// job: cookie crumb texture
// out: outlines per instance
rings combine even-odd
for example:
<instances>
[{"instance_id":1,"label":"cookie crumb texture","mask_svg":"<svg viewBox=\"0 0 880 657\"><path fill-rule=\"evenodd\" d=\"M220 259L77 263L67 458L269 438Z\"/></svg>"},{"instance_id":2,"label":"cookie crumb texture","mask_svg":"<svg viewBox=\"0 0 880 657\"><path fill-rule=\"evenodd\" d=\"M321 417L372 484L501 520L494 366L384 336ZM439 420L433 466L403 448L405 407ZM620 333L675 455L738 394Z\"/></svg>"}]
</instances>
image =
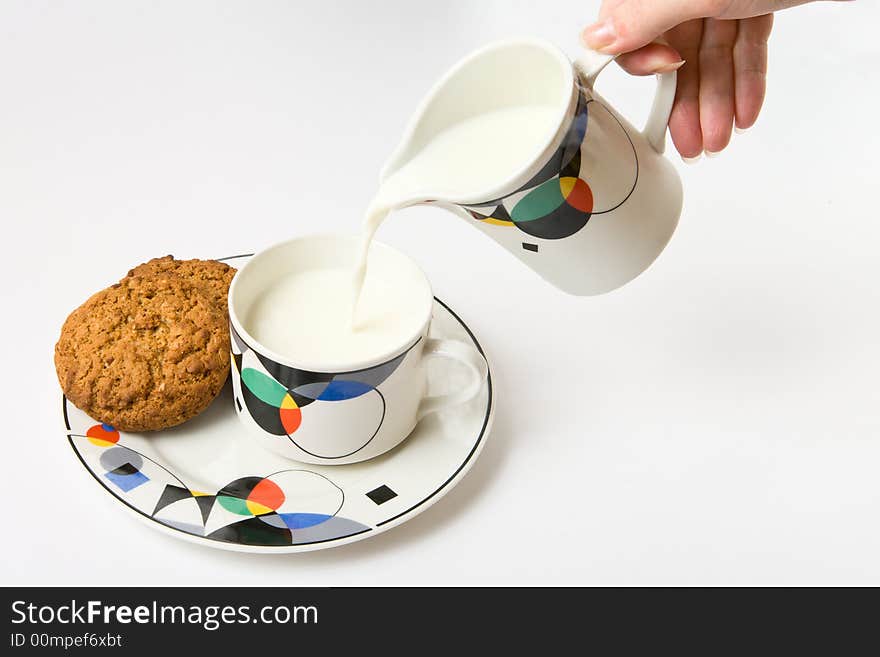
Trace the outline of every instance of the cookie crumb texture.
<instances>
[{"instance_id":1,"label":"cookie crumb texture","mask_svg":"<svg viewBox=\"0 0 880 657\"><path fill-rule=\"evenodd\" d=\"M162 276L173 276L181 278L195 286L219 306L226 317L228 308L227 303L228 290L236 270L225 263L213 260L175 260L171 254L160 258L155 258L134 268L128 272L127 278Z\"/></svg>"},{"instance_id":2,"label":"cookie crumb texture","mask_svg":"<svg viewBox=\"0 0 880 657\"><path fill-rule=\"evenodd\" d=\"M55 364L61 387L70 401L93 418L124 431L153 431L175 426L201 413L221 391L229 372L228 342L229 337L225 311L198 287L178 277L160 276L131 276L93 296L71 314L66 321L55 349Z\"/></svg>"}]
</instances>

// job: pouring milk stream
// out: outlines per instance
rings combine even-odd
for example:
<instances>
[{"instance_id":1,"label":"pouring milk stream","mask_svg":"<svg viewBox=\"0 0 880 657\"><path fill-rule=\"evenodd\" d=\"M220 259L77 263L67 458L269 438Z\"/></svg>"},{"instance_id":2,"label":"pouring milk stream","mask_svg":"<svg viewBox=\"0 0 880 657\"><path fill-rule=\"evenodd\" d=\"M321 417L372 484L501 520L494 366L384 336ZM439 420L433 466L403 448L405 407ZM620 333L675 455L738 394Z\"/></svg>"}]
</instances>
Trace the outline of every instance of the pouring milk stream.
<instances>
[{"instance_id":1,"label":"pouring milk stream","mask_svg":"<svg viewBox=\"0 0 880 657\"><path fill-rule=\"evenodd\" d=\"M471 117L440 132L410 161L384 181L368 207L363 225L359 259L354 270L352 303L353 325L357 327L357 307L367 269L369 247L376 232L389 213L425 198L449 198L470 197L486 189L491 189L514 176L524 163L532 159L552 136L556 128L554 124L556 109L549 105L528 105L501 109Z\"/></svg>"},{"instance_id":2,"label":"pouring milk stream","mask_svg":"<svg viewBox=\"0 0 880 657\"><path fill-rule=\"evenodd\" d=\"M384 181L367 209L355 270L322 269L298 273L281 280L255 303L248 319L255 337L281 354L298 347L320 357L381 353L417 328L418 314L412 312L411 299L418 298L406 280L367 280L369 249L376 232L390 212L426 198L458 198L489 189L508 179L552 137L555 109L551 106L534 105L506 108L473 117L452 126L437 135L408 163ZM308 322L278 315L288 305L282 302L296 299L296 306L310 308Z\"/></svg>"}]
</instances>

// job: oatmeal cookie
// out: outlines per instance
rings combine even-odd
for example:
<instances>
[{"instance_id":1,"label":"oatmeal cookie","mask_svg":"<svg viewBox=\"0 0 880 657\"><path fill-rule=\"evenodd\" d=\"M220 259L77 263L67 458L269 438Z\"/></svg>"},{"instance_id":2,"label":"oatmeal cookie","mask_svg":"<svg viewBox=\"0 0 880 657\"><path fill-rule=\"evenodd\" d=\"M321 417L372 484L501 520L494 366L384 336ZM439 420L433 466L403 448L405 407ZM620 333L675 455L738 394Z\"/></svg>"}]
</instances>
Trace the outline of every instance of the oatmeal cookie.
<instances>
[{"instance_id":1,"label":"oatmeal cookie","mask_svg":"<svg viewBox=\"0 0 880 657\"><path fill-rule=\"evenodd\" d=\"M227 378L229 367L228 345L229 337L224 303L222 308L202 287L175 276L144 276L134 275L94 295L67 318L55 349L55 365L62 389L69 400L96 420L110 424L123 431L153 431L177 425L201 413L220 392Z\"/></svg>"}]
</instances>

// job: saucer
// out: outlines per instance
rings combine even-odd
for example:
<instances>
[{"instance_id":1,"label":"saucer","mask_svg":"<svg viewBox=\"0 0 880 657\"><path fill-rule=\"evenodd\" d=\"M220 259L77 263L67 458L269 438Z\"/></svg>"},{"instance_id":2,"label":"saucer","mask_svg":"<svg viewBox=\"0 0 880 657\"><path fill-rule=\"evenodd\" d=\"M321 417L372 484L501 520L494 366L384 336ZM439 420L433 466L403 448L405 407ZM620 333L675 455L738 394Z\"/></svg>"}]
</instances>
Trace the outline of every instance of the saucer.
<instances>
[{"instance_id":1,"label":"saucer","mask_svg":"<svg viewBox=\"0 0 880 657\"><path fill-rule=\"evenodd\" d=\"M220 549L260 553L304 552L342 545L374 536L409 520L439 500L460 481L478 457L491 427L494 408L491 372L478 395L468 403L428 416L399 447L368 461L349 465L325 466L297 463L264 450L246 431L236 415L230 382L206 412L178 427L150 434L125 433L93 420L63 397L62 404L68 439L80 462L115 502L156 529L178 538ZM484 353L470 329L446 304L435 298L430 337L461 339ZM428 361L428 394L444 394L467 382L467 374L445 358ZM240 268L250 255L223 259Z\"/></svg>"}]
</instances>

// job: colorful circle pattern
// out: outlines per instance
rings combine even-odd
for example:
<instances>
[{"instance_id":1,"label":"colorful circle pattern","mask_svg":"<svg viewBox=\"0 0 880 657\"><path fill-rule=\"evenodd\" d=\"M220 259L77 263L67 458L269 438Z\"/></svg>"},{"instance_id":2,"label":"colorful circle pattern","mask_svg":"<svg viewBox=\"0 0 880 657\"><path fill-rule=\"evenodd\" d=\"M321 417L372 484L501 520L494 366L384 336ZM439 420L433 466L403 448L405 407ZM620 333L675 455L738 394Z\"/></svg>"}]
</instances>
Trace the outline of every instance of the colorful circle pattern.
<instances>
[{"instance_id":1,"label":"colorful circle pattern","mask_svg":"<svg viewBox=\"0 0 880 657\"><path fill-rule=\"evenodd\" d=\"M595 214L604 213L616 208L628 198L635 186L635 180L630 187L629 172L637 180L638 163L634 148L630 159L624 157L620 162L607 160L608 154L594 147L610 139L610 134L632 144L624 128L615 117L591 97L589 90L582 86L580 97L571 125L560 146L542 169L524 186L509 196L466 209L473 218L484 223L506 227L515 227L527 235L548 240L563 239L581 231ZM595 191L586 178L588 174L604 193L603 207L597 208ZM600 141L589 143L588 134ZM627 168L627 173L620 175L621 168Z\"/></svg>"},{"instance_id":2,"label":"colorful circle pattern","mask_svg":"<svg viewBox=\"0 0 880 657\"><path fill-rule=\"evenodd\" d=\"M288 437L294 444L307 453L328 458L341 458L362 449L378 432L384 420L385 402L379 387L402 363L409 350L389 361L368 369L337 373L306 371L280 364L250 349L233 328L231 332L233 349L232 358L233 376L238 376L236 391L240 390L241 400L236 399L240 412L247 412L258 426L269 434ZM353 451L343 454L324 454L320 438L321 420L313 425L308 425L308 417L321 418L330 409L341 417L352 410L350 402L356 400L365 401L370 398L371 420L364 423L345 439ZM313 410L308 412L307 407L313 404Z\"/></svg>"},{"instance_id":3,"label":"colorful circle pattern","mask_svg":"<svg viewBox=\"0 0 880 657\"><path fill-rule=\"evenodd\" d=\"M107 447L116 444L119 440L119 432L109 424L103 423L90 427L87 431L86 435L89 441L93 444L100 447Z\"/></svg>"},{"instance_id":4,"label":"colorful circle pattern","mask_svg":"<svg viewBox=\"0 0 880 657\"><path fill-rule=\"evenodd\" d=\"M70 434L70 440L83 439L76 449L88 448L94 460L87 464L95 475L101 477L105 486L146 515L163 524L188 533L220 541L251 545L289 545L332 540L370 530L368 526L337 515L343 505L345 497L342 489L325 476L306 470L284 470L265 476L246 476L232 481L213 494L192 490L177 476L159 463L121 443L120 433L109 424L91 425L83 435Z\"/></svg>"},{"instance_id":5,"label":"colorful circle pattern","mask_svg":"<svg viewBox=\"0 0 880 657\"><path fill-rule=\"evenodd\" d=\"M252 477L245 477L237 480L229 484L217 493L217 502L227 510L238 515L247 516L260 516L276 512L285 501L285 495L279 486L268 478Z\"/></svg>"}]
</instances>

